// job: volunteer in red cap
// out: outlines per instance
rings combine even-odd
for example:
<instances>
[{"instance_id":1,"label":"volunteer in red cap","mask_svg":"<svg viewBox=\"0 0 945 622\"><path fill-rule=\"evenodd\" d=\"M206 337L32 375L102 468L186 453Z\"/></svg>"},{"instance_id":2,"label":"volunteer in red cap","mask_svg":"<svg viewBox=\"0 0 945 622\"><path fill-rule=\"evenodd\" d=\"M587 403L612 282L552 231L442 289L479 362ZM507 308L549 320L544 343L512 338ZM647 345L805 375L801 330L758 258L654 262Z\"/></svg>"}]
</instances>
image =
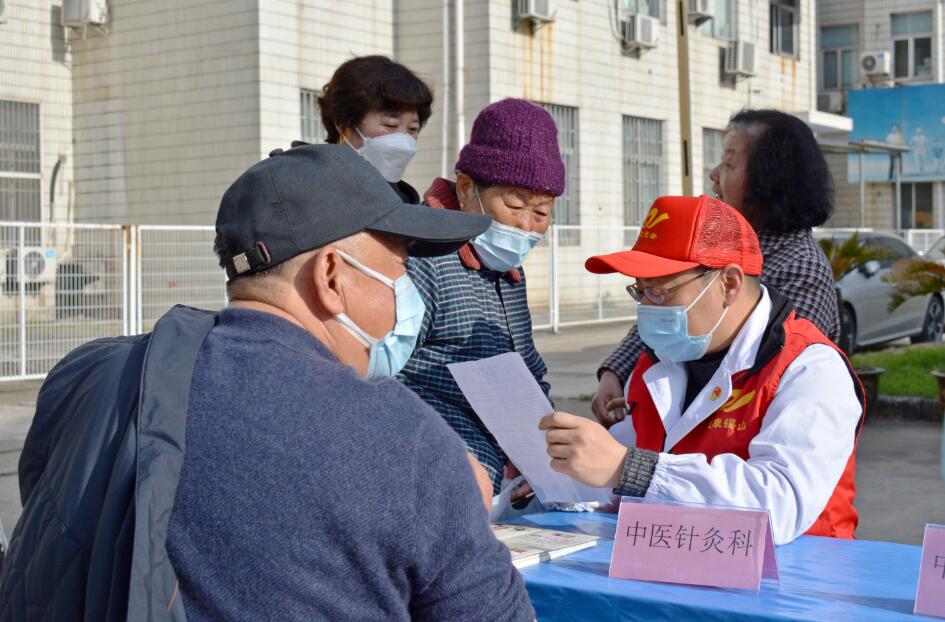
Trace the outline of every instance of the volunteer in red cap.
<instances>
[{"instance_id":1,"label":"volunteer in red cap","mask_svg":"<svg viewBox=\"0 0 945 622\"><path fill-rule=\"evenodd\" d=\"M858 516L853 506L856 440L864 414L863 391L844 354L809 321L796 316L789 300L759 282L763 260L756 235L747 221L733 208L715 198L703 197L662 197L653 204L633 250L588 258L585 268L598 274L618 272L637 280L626 289L638 303L638 329L647 348L634 369L624 391L629 418L607 430L593 420L557 412L542 419L553 468L589 485L614 488L614 494L664 500L769 509L776 544L788 543L801 534L853 538Z\"/></svg>"}]
</instances>

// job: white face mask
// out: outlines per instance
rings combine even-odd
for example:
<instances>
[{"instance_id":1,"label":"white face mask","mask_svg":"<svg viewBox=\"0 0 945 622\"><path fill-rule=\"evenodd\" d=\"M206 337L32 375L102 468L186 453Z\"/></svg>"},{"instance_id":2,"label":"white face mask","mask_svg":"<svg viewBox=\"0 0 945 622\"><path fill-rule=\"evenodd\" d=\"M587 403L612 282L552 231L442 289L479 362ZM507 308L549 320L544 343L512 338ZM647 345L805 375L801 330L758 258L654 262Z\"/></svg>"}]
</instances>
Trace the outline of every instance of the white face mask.
<instances>
[{"instance_id":1,"label":"white face mask","mask_svg":"<svg viewBox=\"0 0 945 622\"><path fill-rule=\"evenodd\" d=\"M505 272L512 270L523 264L528 253L543 239L543 235L533 232L526 232L517 228L503 224L493 220L488 229L471 242L483 264L492 271ZM477 186L476 195L482 214L486 214Z\"/></svg>"},{"instance_id":2,"label":"white face mask","mask_svg":"<svg viewBox=\"0 0 945 622\"><path fill-rule=\"evenodd\" d=\"M374 138L365 137L358 128L354 128L362 139L363 145L359 150L352 147L358 154L373 165L389 183L395 183L401 180L407 167L417 151L416 140L408 134L401 132L382 135Z\"/></svg>"}]
</instances>

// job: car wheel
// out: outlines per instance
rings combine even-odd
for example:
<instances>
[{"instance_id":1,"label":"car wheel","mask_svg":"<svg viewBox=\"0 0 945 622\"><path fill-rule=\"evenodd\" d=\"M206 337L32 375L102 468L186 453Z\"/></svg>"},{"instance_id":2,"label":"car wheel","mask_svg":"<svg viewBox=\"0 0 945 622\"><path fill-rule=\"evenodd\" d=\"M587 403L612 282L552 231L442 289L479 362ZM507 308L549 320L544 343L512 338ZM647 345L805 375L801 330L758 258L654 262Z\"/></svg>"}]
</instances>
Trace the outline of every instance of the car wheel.
<instances>
[{"instance_id":1,"label":"car wheel","mask_svg":"<svg viewBox=\"0 0 945 622\"><path fill-rule=\"evenodd\" d=\"M852 309L846 305L842 305L840 311L840 336L838 345L848 356L852 356L856 346L857 334L857 325L855 315Z\"/></svg>"},{"instance_id":2,"label":"car wheel","mask_svg":"<svg viewBox=\"0 0 945 622\"><path fill-rule=\"evenodd\" d=\"M930 300L923 325L922 332L911 338L912 343L937 343L941 341L945 330L945 308L941 299L934 295Z\"/></svg>"}]
</instances>

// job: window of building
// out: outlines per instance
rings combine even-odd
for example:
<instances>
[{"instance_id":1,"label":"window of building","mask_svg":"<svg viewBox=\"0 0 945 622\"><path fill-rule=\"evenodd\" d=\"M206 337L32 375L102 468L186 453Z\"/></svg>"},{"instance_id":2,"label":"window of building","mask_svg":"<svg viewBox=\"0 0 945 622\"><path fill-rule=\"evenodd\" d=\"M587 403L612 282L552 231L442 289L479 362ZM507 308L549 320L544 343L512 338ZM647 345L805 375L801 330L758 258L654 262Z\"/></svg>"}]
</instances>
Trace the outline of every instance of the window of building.
<instances>
[{"instance_id":1,"label":"window of building","mask_svg":"<svg viewBox=\"0 0 945 622\"><path fill-rule=\"evenodd\" d=\"M627 226L639 226L655 199L662 195L663 139L661 121L629 116L623 116L624 222Z\"/></svg>"},{"instance_id":2,"label":"window of building","mask_svg":"<svg viewBox=\"0 0 945 622\"><path fill-rule=\"evenodd\" d=\"M618 8L621 13L630 14L641 14L650 16L662 20L661 8L661 4L660 0L618 0Z\"/></svg>"},{"instance_id":3,"label":"window of building","mask_svg":"<svg viewBox=\"0 0 945 622\"><path fill-rule=\"evenodd\" d=\"M25 221L41 221L41 188L40 121L38 104L8 101L0 101L0 220Z\"/></svg>"},{"instance_id":4,"label":"window of building","mask_svg":"<svg viewBox=\"0 0 945 622\"><path fill-rule=\"evenodd\" d=\"M703 193L710 196L713 195L713 183L710 176L711 171L722 161L724 150L723 144L725 131L707 128L703 128Z\"/></svg>"},{"instance_id":5,"label":"window of building","mask_svg":"<svg viewBox=\"0 0 945 622\"><path fill-rule=\"evenodd\" d=\"M858 29L856 25L843 25L841 26L830 26L821 28L822 70L822 89L831 90L851 87L857 82L859 51Z\"/></svg>"},{"instance_id":6,"label":"window of building","mask_svg":"<svg viewBox=\"0 0 945 622\"><path fill-rule=\"evenodd\" d=\"M933 183L903 183L900 188L901 210L901 218L900 222L903 229L928 229L933 228Z\"/></svg>"},{"instance_id":7,"label":"window of building","mask_svg":"<svg viewBox=\"0 0 945 622\"><path fill-rule=\"evenodd\" d=\"M892 15L892 30L894 53L894 76L898 79L932 79L932 27L933 23L931 10L921 12Z\"/></svg>"},{"instance_id":8,"label":"window of building","mask_svg":"<svg viewBox=\"0 0 945 622\"><path fill-rule=\"evenodd\" d=\"M325 139L324 127L322 126L318 102L319 92L310 90L300 90L301 127L300 140L311 143L322 143Z\"/></svg>"},{"instance_id":9,"label":"window of building","mask_svg":"<svg viewBox=\"0 0 945 622\"><path fill-rule=\"evenodd\" d=\"M736 38L735 31L735 15L736 5L735 0L717 0L715 4L715 13L713 17L700 25L701 31L716 38L726 40L733 40Z\"/></svg>"},{"instance_id":10,"label":"window of building","mask_svg":"<svg viewBox=\"0 0 945 622\"><path fill-rule=\"evenodd\" d=\"M775 0L770 3L770 49L772 53L786 56L797 57L798 23L798 13L797 0Z\"/></svg>"},{"instance_id":11,"label":"window of building","mask_svg":"<svg viewBox=\"0 0 945 622\"><path fill-rule=\"evenodd\" d=\"M566 179L565 193L556 199L553 217L554 224L574 226L580 225L579 182L579 128L577 108L552 104L539 104L552 115L557 127L559 146L565 167ZM563 245L575 245L580 243L580 231L576 229L559 230L558 242Z\"/></svg>"}]
</instances>

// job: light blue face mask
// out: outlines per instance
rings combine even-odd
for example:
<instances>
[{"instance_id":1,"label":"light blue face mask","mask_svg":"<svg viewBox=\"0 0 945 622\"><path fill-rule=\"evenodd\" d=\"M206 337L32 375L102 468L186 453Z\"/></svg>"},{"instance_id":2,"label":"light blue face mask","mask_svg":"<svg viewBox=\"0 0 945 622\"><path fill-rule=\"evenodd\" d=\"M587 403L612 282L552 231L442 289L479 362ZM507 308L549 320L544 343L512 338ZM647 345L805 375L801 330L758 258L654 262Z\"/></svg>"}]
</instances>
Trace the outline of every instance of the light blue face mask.
<instances>
[{"instance_id":1,"label":"light blue face mask","mask_svg":"<svg viewBox=\"0 0 945 622\"><path fill-rule=\"evenodd\" d=\"M502 224L493 219L488 229L471 242L484 265L491 270L499 272L507 272L522 265L527 255L543 238L541 234L523 231L517 228ZM479 192L476 186L476 196L483 214L485 213Z\"/></svg>"},{"instance_id":2,"label":"light blue face mask","mask_svg":"<svg viewBox=\"0 0 945 622\"><path fill-rule=\"evenodd\" d=\"M689 306L664 306L641 304L637 310L637 323L639 334L644 343L654 350L659 359L679 363L696 360L704 356L711 341L712 335L727 314L728 307L725 308L720 318L709 332L703 335L693 336L688 335L688 312L701 298L720 274L719 271Z\"/></svg>"},{"instance_id":3,"label":"light blue face mask","mask_svg":"<svg viewBox=\"0 0 945 622\"><path fill-rule=\"evenodd\" d=\"M363 273L382 282L395 291L396 321L394 329L379 339L368 334L344 313L339 314L334 317L357 339L371 352L366 378L370 380L374 380L393 377L402 369L410 357L415 347L425 310L422 298L409 276L405 274L395 280L389 278L366 266L353 257L336 248L336 252L348 263Z\"/></svg>"}]
</instances>

